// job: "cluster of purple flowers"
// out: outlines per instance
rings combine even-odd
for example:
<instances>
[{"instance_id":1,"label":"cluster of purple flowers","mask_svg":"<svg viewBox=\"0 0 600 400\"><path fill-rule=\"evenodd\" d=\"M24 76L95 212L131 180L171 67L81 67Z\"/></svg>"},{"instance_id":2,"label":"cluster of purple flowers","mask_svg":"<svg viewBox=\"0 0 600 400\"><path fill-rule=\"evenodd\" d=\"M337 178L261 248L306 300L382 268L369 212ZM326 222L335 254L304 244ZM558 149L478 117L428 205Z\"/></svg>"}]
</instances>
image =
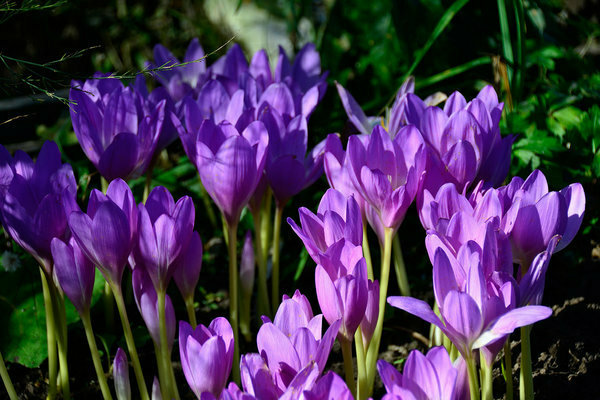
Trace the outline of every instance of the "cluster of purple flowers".
<instances>
[{"instance_id":1,"label":"cluster of purple flowers","mask_svg":"<svg viewBox=\"0 0 600 400\"><path fill-rule=\"evenodd\" d=\"M73 127L83 151L108 183L105 191L92 190L85 213L76 202L77 185L70 165L62 164L57 145L45 143L35 163L22 151L12 156L0 145L0 220L10 236L39 262L48 292L46 307L58 316L48 319L48 331L61 324L61 295L68 297L82 317L104 398L111 398L91 331L90 308L96 267L101 272L116 300L141 399L149 399L122 295L123 273L131 270L134 298L155 347L158 375L152 388L152 398L179 398L171 363L172 348L178 336L180 360L187 382L198 399L367 399L372 393L376 369L386 389L385 399L479 399L479 381L483 397L491 399L491 367L512 331L551 316L551 309L541 305L546 272L552 254L569 245L580 227L585 206L584 189L577 182L557 192L549 191L544 174L535 170L526 180L516 177L501 187L509 171L512 136L501 137L499 126L503 105L490 85L469 102L457 91L447 98L443 108L435 106L436 98L420 99L415 93L412 79L402 85L386 119L367 117L352 96L339 84L337 90L350 119L360 134L350 136L346 151L335 133L308 150L308 120L325 93L326 82L314 44L305 45L292 64L282 49L272 71L266 52L257 52L249 63L237 44L210 66L199 61L205 54L196 38L190 44L182 65L164 46L156 45L150 69L161 86L149 92L141 76L131 87L101 73L84 82L73 82L71 91ZM154 156L179 136L188 157L197 168L204 188L219 208L227 225L230 265L230 320L219 317L206 326L196 323L193 299L201 268L202 242L194 227L196 211L192 199L186 195L176 201L165 187L156 187L138 204L126 181L150 172ZM298 291L278 301L279 226L284 205L295 195L318 179L324 170L331 188L323 195L316 214L303 207L299 211L300 225L287 218L315 263L315 290L322 314L314 315L309 300ZM392 251L405 215L415 199L433 269L432 276L436 307L409 296L387 297ZM447 338L425 355L415 351L406 360L403 374L378 358L386 303L415 315L435 326ZM270 315L266 290L268 247L260 244L261 219L269 221L271 192L276 205L273 251L273 320L264 315L256 339L258 353L239 355L238 325L249 336L247 311L238 314L238 290L250 305L255 262L259 271L258 300ZM238 221L245 206L250 207L255 223L255 248L248 232L238 272L236 246ZM119 348L113 368L117 398L131 398L127 357ZM325 368L336 337L342 348L347 382ZM167 288L173 278L188 309L189 323L177 320ZM366 231L368 224L374 230L382 250L379 280L375 278ZM48 339L49 352L66 352L66 331L56 339ZM354 381L352 342L355 346L358 383ZM330 325L323 334L323 318ZM481 381L475 367L480 362ZM232 372L236 382L227 383Z\"/></svg>"}]
</instances>

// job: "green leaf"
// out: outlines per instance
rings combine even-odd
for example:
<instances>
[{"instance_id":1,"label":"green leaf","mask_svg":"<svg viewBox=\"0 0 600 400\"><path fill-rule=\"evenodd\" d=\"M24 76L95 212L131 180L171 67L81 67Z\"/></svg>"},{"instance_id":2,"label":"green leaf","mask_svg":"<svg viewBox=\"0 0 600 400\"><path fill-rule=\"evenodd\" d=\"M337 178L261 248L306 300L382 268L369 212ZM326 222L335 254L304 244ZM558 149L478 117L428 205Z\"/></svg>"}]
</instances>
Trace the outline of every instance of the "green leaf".
<instances>
[{"instance_id":1,"label":"green leaf","mask_svg":"<svg viewBox=\"0 0 600 400\"><path fill-rule=\"evenodd\" d=\"M595 177L600 177L600 150L594 154L594 156L591 167L592 172Z\"/></svg>"}]
</instances>

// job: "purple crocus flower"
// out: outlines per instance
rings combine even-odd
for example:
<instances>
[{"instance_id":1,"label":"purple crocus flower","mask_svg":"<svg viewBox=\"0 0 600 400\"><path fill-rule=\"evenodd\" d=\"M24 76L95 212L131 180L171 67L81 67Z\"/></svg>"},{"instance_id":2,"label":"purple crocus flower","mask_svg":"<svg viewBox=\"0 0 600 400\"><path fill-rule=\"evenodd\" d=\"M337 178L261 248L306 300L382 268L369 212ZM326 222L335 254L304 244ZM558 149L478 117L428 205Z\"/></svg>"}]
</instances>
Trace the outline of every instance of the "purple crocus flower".
<instances>
[{"instance_id":1,"label":"purple crocus flower","mask_svg":"<svg viewBox=\"0 0 600 400\"><path fill-rule=\"evenodd\" d=\"M60 151L54 142L44 142L35 164L27 154L21 151L16 151L13 159L4 147L0 145L0 219L7 233L24 249L33 256L48 274L52 274L53 262L51 251L51 240L56 237L66 241L68 237L67 218L72 211L78 209L76 198L77 185L70 165L61 163Z\"/></svg>"},{"instance_id":2,"label":"purple crocus flower","mask_svg":"<svg viewBox=\"0 0 600 400\"><path fill-rule=\"evenodd\" d=\"M207 78L207 65L206 60L201 60L205 55L204 51L197 38L193 38L188 46L183 62L189 64L168 69L163 68L159 71L153 73L154 77L165 87L168 93L175 102L177 102L184 98L188 93L195 91L197 92ZM167 49L159 44L154 47L153 53L154 57L154 63L148 63L147 67L153 69L172 66L180 64L180 61Z\"/></svg>"},{"instance_id":3,"label":"purple crocus flower","mask_svg":"<svg viewBox=\"0 0 600 400\"><path fill-rule=\"evenodd\" d=\"M84 314L88 312L90 307L95 277L95 269L94 265L84 254L79 247L75 239L71 238L67 244L58 238L54 238L51 244L52 254L54 261L54 273L59 284L65 294L73 304L79 314Z\"/></svg>"},{"instance_id":4,"label":"purple crocus flower","mask_svg":"<svg viewBox=\"0 0 600 400\"><path fill-rule=\"evenodd\" d=\"M225 386L232 367L234 349L233 336L233 331L228 321L224 318L218 317L207 327L200 325L194 330L187 322L179 321L179 339L180 355L184 374L189 385L199 399L204 392L209 392L218 399Z\"/></svg>"},{"instance_id":5,"label":"purple crocus flower","mask_svg":"<svg viewBox=\"0 0 600 400\"><path fill-rule=\"evenodd\" d=\"M256 121L247 126L241 134L230 124L226 122L216 125L209 120L204 120L197 130L181 134L181 138L188 156L197 167L203 184L210 196L220 209L229 224L237 223L243 207L247 204L255 189L262 175L265 162L268 139L268 134L262 122Z\"/></svg>"},{"instance_id":6,"label":"purple crocus flower","mask_svg":"<svg viewBox=\"0 0 600 400\"><path fill-rule=\"evenodd\" d=\"M354 334L364 317L368 299L368 288L367 269L365 259L361 258L353 267L348 269L348 274L337 278L329 274L323 266L317 265L315 273L315 283L319 304L325 318L330 324L341 319L342 321L338 335L340 339L352 342Z\"/></svg>"},{"instance_id":7,"label":"purple crocus flower","mask_svg":"<svg viewBox=\"0 0 600 400\"><path fill-rule=\"evenodd\" d=\"M69 217L69 226L75 240L83 252L99 269L107 281L120 286L123 272L132 249L135 232L133 222L137 220L137 210L133 196L129 188L125 182L119 179L109 185L106 196L100 192L94 189L89 199L87 214L80 211L73 212Z\"/></svg>"},{"instance_id":8,"label":"purple crocus flower","mask_svg":"<svg viewBox=\"0 0 600 400\"><path fill-rule=\"evenodd\" d=\"M195 215L194 203L189 196L184 196L175 203L173 197L166 188L160 186L153 189L145 203L139 205L138 247L136 253L136 265L145 269L152 281L156 290L162 292L166 291L167 287L174 272L175 262L182 250L187 249L193 230Z\"/></svg>"},{"instance_id":9,"label":"purple crocus flower","mask_svg":"<svg viewBox=\"0 0 600 400\"><path fill-rule=\"evenodd\" d=\"M350 390L343 379L333 371L329 371L323 376L317 380L312 389L304 391L302 395L307 400L355 400Z\"/></svg>"},{"instance_id":10,"label":"purple crocus flower","mask_svg":"<svg viewBox=\"0 0 600 400\"><path fill-rule=\"evenodd\" d=\"M376 126L370 136L362 141L356 136L350 137L346 156L349 160L349 175L355 187L377 214L383 226L395 230L399 227L409 206L415 198L424 166L423 140L418 130L413 126L409 125L401 129L393 140L381 126ZM382 244L384 237L379 237Z\"/></svg>"},{"instance_id":11,"label":"purple crocus flower","mask_svg":"<svg viewBox=\"0 0 600 400\"><path fill-rule=\"evenodd\" d=\"M368 347L374 332L379 314L379 294L380 296L379 283L377 280L373 281L369 280L367 290L367 304L365 310L364 316L360 324L360 328L362 333L363 345L366 350Z\"/></svg>"},{"instance_id":12,"label":"purple crocus flower","mask_svg":"<svg viewBox=\"0 0 600 400\"><path fill-rule=\"evenodd\" d=\"M362 255L362 220L358 204L352 196L348 197L334 189L328 189L321 200L316 215L304 207L299 208L300 227L289 217L287 221L303 242L309 254L317 264L325 264L324 258L327 258L328 250L334 246L338 247L343 240L343 249L353 254L357 261Z\"/></svg>"},{"instance_id":13,"label":"purple crocus flower","mask_svg":"<svg viewBox=\"0 0 600 400\"><path fill-rule=\"evenodd\" d=\"M173 263L173 278L181 294L184 299L193 299L194 292L198 282L200 273L201 273L203 249L201 238L198 232L194 231L188 244L185 250L182 250L178 258Z\"/></svg>"},{"instance_id":14,"label":"purple crocus flower","mask_svg":"<svg viewBox=\"0 0 600 400\"><path fill-rule=\"evenodd\" d=\"M387 400L404 399L420 399L463 400L457 394L457 383L458 371L453 365L445 348L441 347L434 347L425 355L415 349L410 353L404 365L403 374L399 373L394 366L383 360L377 360L377 368L387 393L383 398Z\"/></svg>"},{"instance_id":15,"label":"purple crocus flower","mask_svg":"<svg viewBox=\"0 0 600 400\"><path fill-rule=\"evenodd\" d=\"M125 352L119 347L113 361L113 375L115 387L116 396L118 400L131 400L131 392L129 376L129 369L128 360Z\"/></svg>"},{"instance_id":16,"label":"purple crocus flower","mask_svg":"<svg viewBox=\"0 0 600 400\"><path fill-rule=\"evenodd\" d=\"M285 391L297 373L312 363L316 363L319 373L323 371L340 326L340 321L333 321L322 337L322 323L323 315L314 316L308 300L297 290L292 298L285 296L276 314L273 323L263 316L264 323L257 334L257 345L259 352L265 361L275 384L281 392Z\"/></svg>"},{"instance_id":17,"label":"purple crocus flower","mask_svg":"<svg viewBox=\"0 0 600 400\"><path fill-rule=\"evenodd\" d=\"M439 327L453 343L464 358L468 360L473 358L472 351L500 341L519 327L526 326L550 316L553 312L550 308L542 306L528 306L515 308L516 299L514 282L510 280L502 281L485 280L484 271L491 268L481 264L487 261L482 255L481 250L476 243L471 242L465 247L460 259L451 258L441 248L436 251L433 270L435 298L440 310L441 320L426 302L408 297L390 297L387 302L393 306L402 309ZM466 272L466 278L463 282L455 277L456 263Z\"/></svg>"},{"instance_id":18,"label":"purple crocus flower","mask_svg":"<svg viewBox=\"0 0 600 400\"><path fill-rule=\"evenodd\" d=\"M96 74L95 79L82 83L74 81L70 93L71 106L70 111L73 128L84 152L105 179L109 181L119 178L127 180L142 175L146 170L155 152L165 118L169 118L165 113L166 99L153 104L145 99L131 87L126 87L117 79L105 77L101 74ZM101 84L96 82L98 80L108 81Z\"/></svg>"},{"instance_id":19,"label":"purple crocus flower","mask_svg":"<svg viewBox=\"0 0 600 400\"><path fill-rule=\"evenodd\" d=\"M141 268L134 268L132 276L132 282L134 295L137 307L140 312L152 339L158 347L160 344L160 328L159 321L158 298L157 293L147 272ZM168 347L172 348L175 336L176 327L175 312L170 297L166 294L165 303L165 317Z\"/></svg>"}]
</instances>

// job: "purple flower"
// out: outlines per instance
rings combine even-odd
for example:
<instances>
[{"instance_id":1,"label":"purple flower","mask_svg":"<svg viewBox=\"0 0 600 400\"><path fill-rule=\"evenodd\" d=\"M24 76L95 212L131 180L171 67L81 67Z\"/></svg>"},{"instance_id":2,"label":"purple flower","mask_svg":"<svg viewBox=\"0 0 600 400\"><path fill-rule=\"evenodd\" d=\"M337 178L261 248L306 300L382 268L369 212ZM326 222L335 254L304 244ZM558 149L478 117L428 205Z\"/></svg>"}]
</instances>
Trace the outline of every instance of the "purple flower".
<instances>
[{"instance_id":1,"label":"purple flower","mask_svg":"<svg viewBox=\"0 0 600 400\"><path fill-rule=\"evenodd\" d=\"M52 274L53 262L51 251L51 240L56 237L66 241L68 236L67 219L70 213L78 208L76 201L76 193L77 187L71 166L67 164L62 164L59 150L54 142L44 142L35 164L25 152L17 151L12 159L4 147L0 146L0 221L10 236L23 248L35 258L48 274Z\"/></svg>"},{"instance_id":2,"label":"purple flower","mask_svg":"<svg viewBox=\"0 0 600 400\"><path fill-rule=\"evenodd\" d=\"M389 297L388 304L404 310L437 326L445 333L465 359L473 359L472 351L487 346L496 345L490 352L499 351L498 344L517 328L528 325L548 317L552 314L552 310L543 306L530 306L515 308L516 304L515 283L510 279L485 279L484 271L494 268L484 265L488 260L482 254L481 248L474 242L469 242L457 259L450 256L441 248L435 252L433 275L435 298L440 310L441 318L437 316L426 302L408 297ZM457 279L455 271L460 268L467 274L464 280Z\"/></svg>"},{"instance_id":3,"label":"purple flower","mask_svg":"<svg viewBox=\"0 0 600 400\"><path fill-rule=\"evenodd\" d=\"M168 69L162 68L162 70L154 72L153 75L166 89L171 98L176 102L184 98L186 94L199 89L206 80L207 74L206 60L198 61L205 56L204 52L197 38L193 38L188 47L183 62L189 64ZM161 67L166 67L180 64L180 61L167 49L159 44L154 47L153 53L154 55L154 63L148 63L146 67L154 69Z\"/></svg>"},{"instance_id":4,"label":"purple flower","mask_svg":"<svg viewBox=\"0 0 600 400\"><path fill-rule=\"evenodd\" d=\"M265 361L275 384L281 392L285 391L295 376L303 369L311 363L316 363L319 373L323 371L340 326L340 321L334 321L322 337L322 315L313 316L311 308L305 296L296 291L292 298L285 296L276 314L273 323L263 316L264 323L257 334L257 345L259 352Z\"/></svg>"},{"instance_id":5,"label":"purple flower","mask_svg":"<svg viewBox=\"0 0 600 400\"><path fill-rule=\"evenodd\" d=\"M441 347L434 347L425 355L415 349L410 353L404 365L403 374L399 373L394 366L383 360L377 360L377 368L387 393L383 398L387 400L402 399L428 399L451 400L459 400L457 388L458 371L453 365L445 348Z\"/></svg>"},{"instance_id":6,"label":"purple flower","mask_svg":"<svg viewBox=\"0 0 600 400\"><path fill-rule=\"evenodd\" d=\"M355 187L372 207L379 217L383 226L397 230L416 194L424 166L423 147L423 140L418 130L413 126L407 126L401 129L392 141L383 127L376 126L370 136L362 141L356 136L350 137L346 156L349 160L349 175ZM384 237L379 237L381 244Z\"/></svg>"},{"instance_id":7,"label":"purple flower","mask_svg":"<svg viewBox=\"0 0 600 400\"><path fill-rule=\"evenodd\" d=\"M128 360L126 355L124 351L119 347L113 361L113 376L115 385L115 389L116 395L118 400L131 400L131 392L129 376L129 369Z\"/></svg>"},{"instance_id":8,"label":"purple flower","mask_svg":"<svg viewBox=\"0 0 600 400\"><path fill-rule=\"evenodd\" d=\"M328 189L321 200L316 215L304 207L299 208L301 228L289 217L288 223L303 242L309 254L317 264L323 264L330 248L342 245L343 249L352 253L358 258L362 257L362 220L358 204L352 196L347 197L336 189Z\"/></svg>"},{"instance_id":9,"label":"purple flower","mask_svg":"<svg viewBox=\"0 0 600 400\"><path fill-rule=\"evenodd\" d=\"M152 339L158 347L160 344L160 330L159 319L158 300L157 293L147 272L144 269L138 268L133 269L132 281L133 289L136 304L145 323ZM168 348L172 349L176 328L175 312L170 297L166 294L165 305L165 316L167 336Z\"/></svg>"},{"instance_id":10,"label":"purple flower","mask_svg":"<svg viewBox=\"0 0 600 400\"><path fill-rule=\"evenodd\" d=\"M244 298L250 301L254 284L255 274L255 263L254 250L251 231L249 229L246 233L241 255L240 270L240 284L242 293Z\"/></svg>"},{"instance_id":11,"label":"purple flower","mask_svg":"<svg viewBox=\"0 0 600 400\"><path fill-rule=\"evenodd\" d=\"M200 273L201 273L203 249L201 238L198 232L194 231L186 248L182 250L178 258L174 261L173 266L174 271L173 278L181 294L184 299L193 298L194 292L198 282Z\"/></svg>"},{"instance_id":12,"label":"purple flower","mask_svg":"<svg viewBox=\"0 0 600 400\"><path fill-rule=\"evenodd\" d=\"M72 104L70 111L74 131L85 154L96 167L103 177L109 181L119 178L127 180L142 175L147 168L155 152L165 118L169 118L165 113L166 99L153 104L132 88L123 86L119 80L96 74L95 79L82 83L74 81L70 93ZM97 83L98 79L107 82Z\"/></svg>"},{"instance_id":13,"label":"purple flower","mask_svg":"<svg viewBox=\"0 0 600 400\"><path fill-rule=\"evenodd\" d=\"M341 339L346 340L351 342L355 332L364 317L368 299L368 288L367 269L365 260L362 257L353 267L348 269L348 274L337 278L329 274L323 266L317 265L315 273L315 284L320 307L326 320L331 324L338 320L342 320L338 336Z\"/></svg>"},{"instance_id":14,"label":"purple flower","mask_svg":"<svg viewBox=\"0 0 600 400\"><path fill-rule=\"evenodd\" d=\"M80 315L88 312L90 307L95 277L95 269L93 264L84 254L79 247L77 243L72 237L67 245L58 238L54 238L51 243L52 255L54 259L54 273L59 284L65 294L73 304Z\"/></svg>"},{"instance_id":15,"label":"purple flower","mask_svg":"<svg viewBox=\"0 0 600 400\"><path fill-rule=\"evenodd\" d=\"M206 119L197 130L182 134L181 138L188 156L197 167L203 184L210 196L220 209L229 224L237 223L243 207L247 204L255 189L262 175L265 161L268 141L268 135L263 123L259 121L252 122L241 134L229 123L224 123L217 125Z\"/></svg>"},{"instance_id":16,"label":"purple flower","mask_svg":"<svg viewBox=\"0 0 600 400\"><path fill-rule=\"evenodd\" d=\"M165 187L156 187L150 194L145 204L139 204L138 237L138 246L136 254L136 265L145 269L151 279L157 291L165 291L177 266L175 262L182 250L186 249L191 238L194 224L195 212L193 202L189 196L184 196L175 203L173 197Z\"/></svg>"},{"instance_id":17,"label":"purple flower","mask_svg":"<svg viewBox=\"0 0 600 400\"><path fill-rule=\"evenodd\" d=\"M218 399L225 386L232 367L234 349L233 336L233 331L230 324L225 318L220 317L213 320L209 326L200 325L194 330L187 322L179 321L179 342L181 362L185 377L189 385L199 399L204 392L209 392Z\"/></svg>"},{"instance_id":18,"label":"purple flower","mask_svg":"<svg viewBox=\"0 0 600 400\"><path fill-rule=\"evenodd\" d=\"M369 280L367 290L367 304L365 310L364 316L360 324L360 328L362 333L363 343L364 348L367 349L374 332L379 314L379 298L380 292L379 283L377 280L373 281Z\"/></svg>"},{"instance_id":19,"label":"purple flower","mask_svg":"<svg viewBox=\"0 0 600 400\"><path fill-rule=\"evenodd\" d=\"M323 376L317 380L312 389L303 391L303 397L308 400L354 400L352 395L344 380L333 371L329 371Z\"/></svg>"},{"instance_id":20,"label":"purple flower","mask_svg":"<svg viewBox=\"0 0 600 400\"><path fill-rule=\"evenodd\" d=\"M124 269L133 246L135 231L133 225L137 220L137 210L133 196L129 188L125 182L119 179L114 181L109 185L106 196L96 190L91 193L86 214L80 211L73 212L69 217L69 226L75 240L83 252L99 269L107 281L120 286Z\"/></svg>"}]
</instances>

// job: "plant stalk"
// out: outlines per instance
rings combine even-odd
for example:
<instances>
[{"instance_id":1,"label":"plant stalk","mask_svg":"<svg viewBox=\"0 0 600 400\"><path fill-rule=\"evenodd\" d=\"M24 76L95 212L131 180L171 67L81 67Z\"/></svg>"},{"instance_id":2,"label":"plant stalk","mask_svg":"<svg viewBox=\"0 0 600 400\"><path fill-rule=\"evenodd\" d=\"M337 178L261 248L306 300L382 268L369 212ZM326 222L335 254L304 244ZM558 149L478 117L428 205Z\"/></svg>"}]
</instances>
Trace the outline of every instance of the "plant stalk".
<instances>
[{"instance_id":1,"label":"plant stalk","mask_svg":"<svg viewBox=\"0 0 600 400\"><path fill-rule=\"evenodd\" d=\"M229 285L230 307L230 320L234 336L234 361L232 371L233 378L238 385L240 384L240 376L239 363L235 362L235 360L240 360L239 351L239 337L238 314L239 310L238 303L238 295L239 291L238 284L237 251L237 222L228 225L228 229L229 271Z\"/></svg>"},{"instance_id":2,"label":"plant stalk","mask_svg":"<svg viewBox=\"0 0 600 400\"><path fill-rule=\"evenodd\" d=\"M509 336L504 346L504 359L505 369L504 367L506 386L506 393L505 400L513 400L513 393L514 389L513 389L512 366L512 357L510 340L510 336Z\"/></svg>"},{"instance_id":3,"label":"plant stalk","mask_svg":"<svg viewBox=\"0 0 600 400\"><path fill-rule=\"evenodd\" d=\"M367 396L366 397L367 382L365 351L363 343L363 338L360 326L356 331L354 340L355 344L357 364L357 373L358 377L357 381L356 400L366 400Z\"/></svg>"},{"instance_id":4,"label":"plant stalk","mask_svg":"<svg viewBox=\"0 0 600 400\"><path fill-rule=\"evenodd\" d=\"M520 400L531 400L534 398L533 381L532 368L531 349L530 338L531 326L525 326L521 328L521 358L520 381Z\"/></svg>"},{"instance_id":5,"label":"plant stalk","mask_svg":"<svg viewBox=\"0 0 600 400\"><path fill-rule=\"evenodd\" d=\"M354 377L354 372L352 354L352 344L351 340L342 339L338 336L341 346L342 352L344 365L345 377L346 383L351 392L353 397L356 397L356 383Z\"/></svg>"},{"instance_id":6,"label":"plant stalk","mask_svg":"<svg viewBox=\"0 0 600 400\"><path fill-rule=\"evenodd\" d=\"M258 278L257 309L259 315L270 315L271 310L269 303L269 298L267 284L267 269L266 260L263 253L262 234L261 235L263 222L260 208L253 213L253 215L255 232L254 239L256 262L258 267Z\"/></svg>"},{"instance_id":7,"label":"plant stalk","mask_svg":"<svg viewBox=\"0 0 600 400\"><path fill-rule=\"evenodd\" d=\"M470 396L471 400L480 400L479 383L477 371L474 360L472 354L466 361L467 365L468 374L469 382Z\"/></svg>"},{"instance_id":8,"label":"plant stalk","mask_svg":"<svg viewBox=\"0 0 600 400\"><path fill-rule=\"evenodd\" d=\"M58 334L56 342L58 347L59 367L59 376L62 394L65 400L70 400L70 389L67 354L68 349L67 344L67 329L64 299L62 292L53 283L49 283L49 288L51 293L51 297L53 301L54 309L55 327Z\"/></svg>"},{"instance_id":9,"label":"plant stalk","mask_svg":"<svg viewBox=\"0 0 600 400\"><path fill-rule=\"evenodd\" d=\"M410 288L406 271L405 265L398 235L395 235L393 239L393 243L394 263L397 280L400 291L403 296L410 296Z\"/></svg>"},{"instance_id":10,"label":"plant stalk","mask_svg":"<svg viewBox=\"0 0 600 400\"><path fill-rule=\"evenodd\" d=\"M172 372L171 352L168 343L166 321L166 290L157 290L158 309L159 321L160 350L164 374L164 381L160 384L163 395L163 399L166 398L179 400L179 394L175 382L171 382Z\"/></svg>"},{"instance_id":11,"label":"plant stalk","mask_svg":"<svg viewBox=\"0 0 600 400\"><path fill-rule=\"evenodd\" d=\"M9 396L10 400L18 400L18 397L11 380L9 375L1 353L0 354L0 375Z\"/></svg>"},{"instance_id":12,"label":"plant stalk","mask_svg":"<svg viewBox=\"0 0 600 400\"><path fill-rule=\"evenodd\" d=\"M271 299L273 310L273 315L275 315L280 302L279 299L279 280L280 244L280 232L284 205L277 204L276 209L273 227L273 236L272 259L272 294Z\"/></svg>"},{"instance_id":13,"label":"plant stalk","mask_svg":"<svg viewBox=\"0 0 600 400\"><path fill-rule=\"evenodd\" d=\"M94 366L97 376L99 384L104 400L112 400L112 396L106 380L106 376L103 370L92 327L89 309L80 315L84 327Z\"/></svg>"},{"instance_id":14,"label":"plant stalk","mask_svg":"<svg viewBox=\"0 0 600 400\"><path fill-rule=\"evenodd\" d=\"M55 399L57 392L57 381L58 365L57 352L56 333L53 303L45 271L40 266L40 274L42 283L44 303L46 314L47 344L49 373L48 378L48 388L47 399L51 400Z\"/></svg>"},{"instance_id":15,"label":"plant stalk","mask_svg":"<svg viewBox=\"0 0 600 400\"><path fill-rule=\"evenodd\" d=\"M195 312L194 302L193 295L189 297L188 297L184 300L189 321L193 329L195 329L197 325L196 313Z\"/></svg>"},{"instance_id":16,"label":"plant stalk","mask_svg":"<svg viewBox=\"0 0 600 400\"><path fill-rule=\"evenodd\" d=\"M370 249L368 241L368 233L367 231L368 227L368 223L364 217L363 219L363 240L362 244L363 254L367 265L368 277L371 281L374 281L374 276Z\"/></svg>"},{"instance_id":17,"label":"plant stalk","mask_svg":"<svg viewBox=\"0 0 600 400\"><path fill-rule=\"evenodd\" d=\"M149 396L140 363L129 321L122 293L120 286L112 282L109 282L112 293L113 293L122 324L127 346L132 363L141 399L144 400L149 400Z\"/></svg>"},{"instance_id":18,"label":"plant stalk","mask_svg":"<svg viewBox=\"0 0 600 400\"><path fill-rule=\"evenodd\" d=\"M482 352L480 352L480 364L481 380L481 384L482 400L493 400L493 380L492 373L493 361L492 365L488 365Z\"/></svg>"}]
</instances>

